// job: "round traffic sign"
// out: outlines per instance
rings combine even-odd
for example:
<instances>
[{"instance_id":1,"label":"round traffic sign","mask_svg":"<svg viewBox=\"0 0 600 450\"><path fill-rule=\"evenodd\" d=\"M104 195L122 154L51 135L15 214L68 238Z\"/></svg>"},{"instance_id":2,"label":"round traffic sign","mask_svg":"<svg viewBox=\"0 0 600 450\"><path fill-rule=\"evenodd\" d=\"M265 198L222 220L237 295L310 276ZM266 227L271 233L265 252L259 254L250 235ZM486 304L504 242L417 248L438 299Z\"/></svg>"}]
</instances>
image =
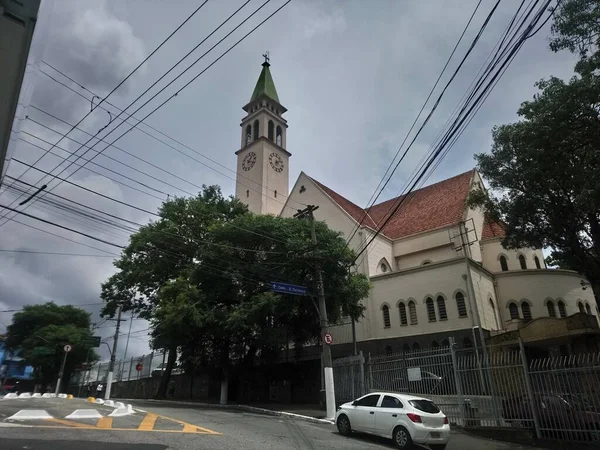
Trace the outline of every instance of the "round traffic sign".
<instances>
[{"instance_id":1,"label":"round traffic sign","mask_svg":"<svg viewBox=\"0 0 600 450\"><path fill-rule=\"evenodd\" d=\"M68 353L69 352L72 350L72 346L67 344L63 348L64 352Z\"/></svg>"},{"instance_id":2,"label":"round traffic sign","mask_svg":"<svg viewBox=\"0 0 600 450\"><path fill-rule=\"evenodd\" d=\"M143 367L142 363L137 363L136 367L135 367L138 372L141 372L143 368Z\"/></svg>"},{"instance_id":3,"label":"round traffic sign","mask_svg":"<svg viewBox=\"0 0 600 450\"><path fill-rule=\"evenodd\" d=\"M325 333L324 336L324 342L329 345L333 344L333 338L330 333Z\"/></svg>"}]
</instances>

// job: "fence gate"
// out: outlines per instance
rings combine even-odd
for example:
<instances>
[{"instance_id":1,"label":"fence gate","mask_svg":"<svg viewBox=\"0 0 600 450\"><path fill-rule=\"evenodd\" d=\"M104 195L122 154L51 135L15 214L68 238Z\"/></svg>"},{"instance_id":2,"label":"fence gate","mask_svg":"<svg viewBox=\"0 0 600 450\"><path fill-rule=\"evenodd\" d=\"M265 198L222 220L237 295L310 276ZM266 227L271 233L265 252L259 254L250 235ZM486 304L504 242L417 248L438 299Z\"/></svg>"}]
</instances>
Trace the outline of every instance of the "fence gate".
<instances>
[{"instance_id":1,"label":"fence gate","mask_svg":"<svg viewBox=\"0 0 600 450\"><path fill-rule=\"evenodd\" d=\"M333 370L335 391L336 403L338 405L351 401L365 394L366 394L364 367L364 359L362 351L357 355L340 358L333 360Z\"/></svg>"}]
</instances>

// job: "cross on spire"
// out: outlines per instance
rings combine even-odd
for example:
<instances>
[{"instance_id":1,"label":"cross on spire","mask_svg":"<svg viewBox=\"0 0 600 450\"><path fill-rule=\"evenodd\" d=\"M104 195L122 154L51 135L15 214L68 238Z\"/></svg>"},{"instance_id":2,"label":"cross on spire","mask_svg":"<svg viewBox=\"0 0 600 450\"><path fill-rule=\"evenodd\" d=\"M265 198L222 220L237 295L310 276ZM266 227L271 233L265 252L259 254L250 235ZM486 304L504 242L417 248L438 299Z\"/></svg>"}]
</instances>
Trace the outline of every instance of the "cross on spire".
<instances>
[{"instance_id":1,"label":"cross on spire","mask_svg":"<svg viewBox=\"0 0 600 450\"><path fill-rule=\"evenodd\" d=\"M265 59L265 63L268 64L269 64L270 58L270 53L271 52L267 51L262 55Z\"/></svg>"}]
</instances>

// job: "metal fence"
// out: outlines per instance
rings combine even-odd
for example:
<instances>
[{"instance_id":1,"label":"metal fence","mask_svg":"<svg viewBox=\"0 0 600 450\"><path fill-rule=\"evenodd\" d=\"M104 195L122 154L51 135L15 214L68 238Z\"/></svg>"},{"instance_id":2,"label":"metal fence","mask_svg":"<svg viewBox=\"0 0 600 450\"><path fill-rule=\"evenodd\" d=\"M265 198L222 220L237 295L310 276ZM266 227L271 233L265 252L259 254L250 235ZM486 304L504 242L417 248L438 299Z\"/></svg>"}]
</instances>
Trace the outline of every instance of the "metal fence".
<instances>
[{"instance_id":1,"label":"metal fence","mask_svg":"<svg viewBox=\"0 0 600 450\"><path fill-rule=\"evenodd\" d=\"M451 339L451 346L380 356L369 356L363 364L362 355L334 361L334 376L337 402L345 402L372 391L392 391L424 396L437 403L453 424L470 427L498 427L508 429L531 429L539 439L586 442L600 444L600 353L544 358L527 359L523 346L516 350L496 347L457 349ZM360 366L364 366L364 390L357 377L361 376Z\"/></svg>"},{"instance_id":2,"label":"metal fence","mask_svg":"<svg viewBox=\"0 0 600 450\"><path fill-rule=\"evenodd\" d=\"M114 365L113 380L116 382L123 381L127 381L160 376L166 365L166 359L167 353L159 352L153 352L147 355L144 355L123 360L116 360ZM77 387L77 392L82 392L84 387L88 385L92 386L94 392L97 385L106 383L110 364L110 362L100 362L84 370L76 371L71 378L70 383L71 388ZM137 371L141 364L141 370Z\"/></svg>"}]
</instances>

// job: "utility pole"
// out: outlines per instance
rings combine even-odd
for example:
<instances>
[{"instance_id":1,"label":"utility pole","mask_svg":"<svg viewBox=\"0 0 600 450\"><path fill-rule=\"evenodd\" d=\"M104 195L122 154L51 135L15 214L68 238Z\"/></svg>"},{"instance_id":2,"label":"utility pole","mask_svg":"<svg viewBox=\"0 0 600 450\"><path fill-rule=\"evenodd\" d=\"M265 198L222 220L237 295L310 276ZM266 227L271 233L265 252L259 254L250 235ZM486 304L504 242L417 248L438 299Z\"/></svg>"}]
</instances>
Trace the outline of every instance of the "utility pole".
<instances>
[{"instance_id":1,"label":"utility pole","mask_svg":"<svg viewBox=\"0 0 600 450\"><path fill-rule=\"evenodd\" d=\"M112 380L113 382L113 375L117 349L119 332L120 330L120 323L126 319L121 319L121 315L122 309L119 305L116 322L117 320L116 326L113 347L110 359L109 367L106 384L105 395L105 400L110 399ZM114 320L113 318L109 320Z\"/></svg>"},{"instance_id":2,"label":"utility pole","mask_svg":"<svg viewBox=\"0 0 600 450\"><path fill-rule=\"evenodd\" d=\"M321 269L316 253L317 243L316 229L313 211L318 210L318 206L309 205L303 210L299 210L294 216L294 218L304 218L308 219L311 225L311 237L314 248L312 254L314 259L317 291L319 310L322 346L322 351L321 360L325 385L325 394L327 417L333 419L335 416L335 397L333 373L331 350L330 345L324 342L324 337L327 332L328 322L326 307L325 295Z\"/></svg>"}]
</instances>

